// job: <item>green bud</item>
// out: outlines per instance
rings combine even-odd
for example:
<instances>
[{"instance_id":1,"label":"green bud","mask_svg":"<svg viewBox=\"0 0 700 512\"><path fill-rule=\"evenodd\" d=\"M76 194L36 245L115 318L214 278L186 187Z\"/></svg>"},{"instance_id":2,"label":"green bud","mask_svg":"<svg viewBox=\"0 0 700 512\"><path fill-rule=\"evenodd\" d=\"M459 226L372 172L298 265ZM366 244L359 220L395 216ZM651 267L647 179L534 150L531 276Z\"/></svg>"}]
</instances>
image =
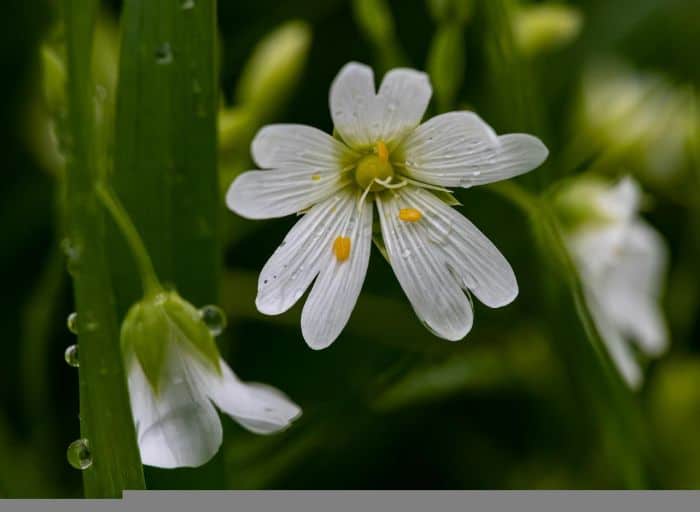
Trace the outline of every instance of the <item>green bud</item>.
<instances>
[{"instance_id":1,"label":"green bud","mask_svg":"<svg viewBox=\"0 0 700 512\"><path fill-rule=\"evenodd\" d=\"M465 68L465 55L463 33L463 27L457 23L449 23L439 27L433 40L426 67L431 79L439 111L444 112L451 109L463 80Z\"/></svg>"},{"instance_id":2,"label":"green bud","mask_svg":"<svg viewBox=\"0 0 700 512\"><path fill-rule=\"evenodd\" d=\"M385 0L354 0L353 5L356 22L359 26L366 34L368 39L376 43L393 39L394 29L394 23L391 12Z\"/></svg>"},{"instance_id":3,"label":"green bud","mask_svg":"<svg viewBox=\"0 0 700 512\"><path fill-rule=\"evenodd\" d=\"M240 107L220 110L218 116L218 130L219 150L225 152L239 151L245 154L258 126L254 115L250 110Z\"/></svg>"},{"instance_id":4,"label":"green bud","mask_svg":"<svg viewBox=\"0 0 700 512\"><path fill-rule=\"evenodd\" d=\"M252 111L262 120L267 119L283 106L300 79L310 45L312 36L310 27L302 21L291 21L283 24L268 35L257 45L243 70L237 90L237 100L243 107Z\"/></svg>"},{"instance_id":5,"label":"green bud","mask_svg":"<svg viewBox=\"0 0 700 512\"><path fill-rule=\"evenodd\" d=\"M583 21L582 13L576 8L568 5L556 4L537 4L523 6L517 10L513 20L513 28L516 44L525 55L533 55L561 47L569 43L579 34Z\"/></svg>"},{"instance_id":6,"label":"green bud","mask_svg":"<svg viewBox=\"0 0 700 512\"><path fill-rule=\"evenodd\" d=\"M597 200L610 189L611 184L604 179L597 177L587 177L572 179L560 184L553 196L553 205L557 214L565 229L572 230L583 224L590 223L604 223L612 220L607 212L600 208L596 208Z\"/></svg>"},{"instance_id":7,"label":"green bud","mask_svg":"<svg viewBox=\"0 0 700 512\"><path fill-rule=\"evenodd\" d=\"M218 371L219 367L219 353L212 334L197 309L173 291L162 291L156 294L144 297L141 301L133 305L127 314L121 329L121 346L124 354L134 352L154 392L158 392L160 381L170 343L182 350L191 350Z\"/></svg>"},{"instance_id":8,"label":"green bud","mask_svg":"<svg viewBox=\"0 0 700 512\"><path fill-rule=\"evenodd\" d=\"M434 19L439 22L455 22L463 24L467 22L471 16L473 0L427 0L427 5L430 12Z\"/></svg>"},{"instance_id":9,"label":"green bud","mask_svg":"<svg viewBox=\"0 0 700 512\"><path fill-rule=\"evenodd\" d=\"M40 52L42 76L43 94L46 104L50 112L58 112L64 110L66 105L65 85L66 83L66 73L65 62L53 48L45 44L41 47Z\"/></svg>"}]
</instances>

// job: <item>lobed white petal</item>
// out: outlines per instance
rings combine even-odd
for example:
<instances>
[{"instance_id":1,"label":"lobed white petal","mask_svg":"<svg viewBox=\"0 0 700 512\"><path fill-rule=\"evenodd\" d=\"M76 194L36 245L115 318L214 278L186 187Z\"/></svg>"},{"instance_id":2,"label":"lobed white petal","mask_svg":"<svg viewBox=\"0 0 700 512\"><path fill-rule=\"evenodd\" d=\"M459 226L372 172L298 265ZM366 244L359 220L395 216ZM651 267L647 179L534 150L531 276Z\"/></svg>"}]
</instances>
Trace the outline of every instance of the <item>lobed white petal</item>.
<instances>
[{"instance_id":1,"label":"lobed white petal","mask_svg":"<svg viewBox=\"0 0 700 512\"><path fill-rule=\"evenodd\" d=\"M128 383L132 412L136 426L137 440L143 464L162 468L195 467L202 465L214 456L222 442L222 432L220 420L214 408L200 385L200 381L185 358L190 357L173 345L168 352L158 396L154 393L134 354L127 358Z\"/></svg>"},{"instance_id":2,"label":"lobed white petal","mask_svg":"<svg viewBox=\"0 0 700 512\"><path fill-rule=\"evenodd\" d=\"M359 296L366 274L370 255L372 232L372 202L366 201L361 208L356 208L356 202L359 198L359 192L355 200L345 205L345 223L334 233L335 237L342 236L351 239L350 257L345 261L338 261L329 244L322 256L320 274L316 280L302 311L301 324L303 336L309 346L314 349L322 349L328 347L338 336L347 323Z\"/></svg>"},{"instance_id":3,"label":"lobed white petal","mask_svg":"<svg viewBox=\"0 0 700 512\"><path fill-rule=\"evenodd\" d=\"M464 216L428 191L420 188L407 187L401 196L407 207L415 208L422 212L421 226L425 235L436 244L435 250L440 251L443 255L445 263L460 281L463 288L469 290L483 303L492 308L502 307L512 302L518 296L518 287L515 275L509 263L492 242Z\"/></svg>"},{"instance_id":4,"label":"lobed white petal","mask_svg":"<svg viewBox=\"0 0 700 512\"><path fill-rule=\"evenodd\" d=\"M244 172L235 179L228 191L226 197L227 206L240 216L251 219L263 219L281 217L300 212L333 195L351 182L352 177L339 171L321 172L312 169L307 171L280 169L253 171Z\"/></svg>"},{"instance_id":5,"label":"lobed white petal","mask_svg":"<svg viewBox=\"0 0 700 512\"><path fill-rule=\"evenodd\" d=\"M471 304L454 275L449 271L444 254L438 245L429 239L428 234L419 222L404 222L399 219L399 210L404 207L412 207L403 198L405 188L398 193L378 195L376 200L385 247L392 267L400 284L417 315L430 331L447 340L455 341L464 338L472 327L473 315Z\"/></svg>"},{"instance_id":6,"label":"lobed white petal","mask_svg":"<svg viewBox=\"0 0 700 512\"><path fill-rule=\"evenodd\" d=\"M252 143L251 150L254 160L261 168L272 169L295 169L311 172L338 172L343 166L345 161L359 157L352 150L330 135L313 127L297 124L275 124L266 126L259 130Z\"/></svg>"},{"instance_id":7,"label":"lobed white petal","mask_svg":"<svg viewBox=\"0 0 700 512\"><path fill-rule=\"evenodd\" d=\"M221 375L206 371L202 373L203 382L206 386L207 392L212 401L222 410L247 429L253 432L261 434L270 434L289 427L293 421L301 415L301 408L293 402L284 394L276 388L261 383L243 383L232 371L225 361L220 360Z\"/></svg>"},{"instance_id":8,"label":"lobed white petal","mask_svg":"<svg viewBox=\"0 0 700 512\"><path fill-rule=\"evenodd\" d=\"M405 68L393 69L386 74L377 94L375 93L374 76L372 70L368 66L356 63L349 63L342 68L333 82L330 92L330 109L335 128L346 143L354 149L367 149L381 139L392 149L412 130L418 125L429 103L432 91L427 75L421 72Z\"/></svg>"},{"instance_id":9,"label":"lobed white petal","mask_svg":"<svg viewBox=\"0 0 700 512\"><path fill-rule=\"evenodd\" d=\"M520 175L538 167L548 157L548 150L538 138L525 134L510 134L497 136L490 126L474 113L464 111L444 114L434 117L418 127L407 136L396 151L404 160L404 168L403 173L412 178L426 183L448 187L468 187L490 183Z\"/></svg>"},{"instance_id":10,"label":"lobed white petal","mask_svg":"<svg viewBox=\"0 0 700 512\"><path fill-rule=\"evenodd\" d=\"M349 210L355 203L355 194L346 188L335 195L317 204L295 224L282 243L270 258L261 271L258 282L258 293L256 299L256 306L260 312L270 315L280 314L292 307L303 294L320 271L324 258L331 250L333 241L347 220Z\"/></svg>"},{"instance_id":11,"label":"lobed white petal","mask_svg":"<svg viewBox=\"0 0 700 512\"><path fill-rule=\"evenodd\" d=\"M352 178L347 172L346 166L358 157L351 149L329 135L317 129L302 125L280 124L263 127L252 142L252 152L256 163L267 170L256 170L243 173L236 178L227 191L226 201L228 208L245 218L258 219L281 217L302 211L332 195L349 183Z\"/></svg>"}]
</instances>

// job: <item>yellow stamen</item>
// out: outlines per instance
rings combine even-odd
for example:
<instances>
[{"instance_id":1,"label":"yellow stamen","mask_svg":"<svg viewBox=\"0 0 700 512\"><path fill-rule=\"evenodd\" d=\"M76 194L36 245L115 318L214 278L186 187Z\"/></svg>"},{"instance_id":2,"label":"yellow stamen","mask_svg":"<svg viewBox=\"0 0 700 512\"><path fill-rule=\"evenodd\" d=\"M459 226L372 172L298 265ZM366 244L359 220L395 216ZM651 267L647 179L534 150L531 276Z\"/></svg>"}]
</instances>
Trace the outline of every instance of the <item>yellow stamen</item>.
<instances>
[{"instance_id":1,"label":"yellow stamen","mask_svg":"<svg viewBox=\"0 0 700 512\"><path fill-rule=\"evenodd\" d=\"M375 146L377 156L384 162L388 162L389 157L389 153L388 149L386 145L383 141L378 141Z\"/></svg>"},{"instance_id":2,"label":"yellow stamen","mask_svg":"<svg viewBox=\"0 0 700 512\"><path fill-rule=\"evenodd\" d=\"M334 240L333 247L333 252L337 260L342 263L348 259L350 254L351 246L351 239L347 237L339 236Z\"/></svg>"},{"instance_id":3,"label":"yellow stamen","mask_svg":"<svg viewBox=\"0 0 700 512\"><path fill-rule=\"evenodd\" d=\"M399 210L399 216L398 216L401 221L408 222L415 222L419 221L422 217L421 211L413 208L403 208Z\"/></svg>"},{"instance_id":4,"label":"yellow stamen","mask_svg":"<svg viewBox=\"0 0 700 512\"><path fill-rule=\"evenodd\" d=\"M319 181L321 179L321 175L319 174L313 174L311 177L312 180L315 181Z\"/></svg>"}]
</instances>

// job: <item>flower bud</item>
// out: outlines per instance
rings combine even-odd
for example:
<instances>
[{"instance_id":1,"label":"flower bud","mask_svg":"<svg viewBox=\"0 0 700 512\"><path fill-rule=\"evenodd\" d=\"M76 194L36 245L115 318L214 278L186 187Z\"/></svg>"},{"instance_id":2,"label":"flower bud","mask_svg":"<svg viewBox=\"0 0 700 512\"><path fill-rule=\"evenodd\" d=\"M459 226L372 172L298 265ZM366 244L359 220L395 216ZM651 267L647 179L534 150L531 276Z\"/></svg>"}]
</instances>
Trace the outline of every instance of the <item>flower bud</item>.
<instances>
[{"instance_id":1,"label":"flower bud","mask_svg":"<svg viewBox=\"0 0 700 512\"><path fill-rule=\"evenodd\" d=\"M459 23L447 23L439 26L434 37L428 58L427 69L430 76L439 110L446 111L450 109L462 84L465 66L465 58L463 28Z\"/></svg>"},{"instance_id":2,"label":"flower bud","mask_svg":"<svg viewBox=\"0 0 700 512\"><path fill-rule=\"evenodd\" d=\"M65 109L66 103L65 87L66 81L66 74L65 63L56 51L51 46L44 44L40 50L42 76L43 94L45 102L50 112L58 112Z\"/></svg>"},{"instance_id":3,"label":"flower bud","mask_svg":"<svg viewBox=\"0 0 700 512\"><path fill-rule=\"evenodd\" d=\"M517 10L513 20L513 28L516 44L525 55L533 55L561 47L569 43L579 34L583 20L581 12L572 6L557 4L539 4L524 6Z\"/></svg>"},{"instance_id":4,"label":"flower bud","mask_svg":"<svg viewBox=\"0 0 700 512\"><path fill-rule=\"evenodd\" d=\"M471 15L472 9L472 0L427 0L428 7L433 18L439 22L450 22L465 23Z\"/></svg>"},{"instance_id":5,"label":"flower bud","mask_svg":"<svg viewBox=\"0 0 700 512\"><path fill-rule=\"evenodd\" d=\"M219 371L219 354L212 334L202 319L198 310L173 291L163 291L154 295L147 296L132 306L126 316L121 329L121 340L122 350L125 355L132 353L136 356L145 375L154 392L158 393L169 344L173 344L182 349L189 350L217 371Z\"/></svg>"},{"instance_id":6,"label":"flower bud","mask_svg":"<svg viewBox=\"0 0 700 512\"><path fill-rule=\"evenodd\" d=\"M264 38L256 47L244 68L237 90L237 100L242 106L255 112L259 118L264 120L276 112L285 102L300 79L311 42L311 28L303 21L291 21L285 23Z\"/></svg>"}]
</instances>

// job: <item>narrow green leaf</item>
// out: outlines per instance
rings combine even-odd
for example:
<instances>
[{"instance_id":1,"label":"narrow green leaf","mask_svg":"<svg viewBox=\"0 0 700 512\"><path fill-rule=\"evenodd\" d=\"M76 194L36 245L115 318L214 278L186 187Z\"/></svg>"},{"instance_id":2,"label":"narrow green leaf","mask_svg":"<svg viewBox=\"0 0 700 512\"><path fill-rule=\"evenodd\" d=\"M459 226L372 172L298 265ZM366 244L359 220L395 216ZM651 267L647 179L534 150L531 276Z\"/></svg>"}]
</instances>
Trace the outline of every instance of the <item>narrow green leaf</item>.
<instances>
[{"instance_id":1,"label":"narrow green leaf","mask_svg":"<svg viewBox=\"0 0 700 512\"><path fill-rule=\"evenodd\" d=\"M198 307L218 301L218 286L221 263L219 235L219 218L222 207L217 174L217 135L216 126L218 102L216 4L215 0L198 0L194 2L125 0L122 18L122 39L115 141L115 164L112 185L143 239L158 275L163 283L173 285L183 298ZM117 307L122 316L141 296L139 277L127 248L116 233L112 264L117 278ZM171 488L184 486L223 487L225 482L220 464L214 461L185 480L176 478L179 472L149 471L149 486Z\"/></svg>"},{"instance_id":2,"label":"narrow green leaf","mask_svg":"<svg viewBox=\"0 0 700 512\"><path fill-rule=\"evenodd\" d=\"M95 186L105 168L106 159L95 150L99 144L95 116L95 92L91 77L92 38L98 2L94 0L64 0L62 4L65 25L68 80L67 95L69 117L67 138L69 142L64 202L68 236L64 242L69 268L72 272L78 322L80 354L80 399L81 437L88 439L93 463L83 473L86 497L119 497L123 489L140 489L144 487L142 470L136 441L119 346L118 330L108 267L106 263L103 213L95 193Z\"/></svg>"}]
</instances>

